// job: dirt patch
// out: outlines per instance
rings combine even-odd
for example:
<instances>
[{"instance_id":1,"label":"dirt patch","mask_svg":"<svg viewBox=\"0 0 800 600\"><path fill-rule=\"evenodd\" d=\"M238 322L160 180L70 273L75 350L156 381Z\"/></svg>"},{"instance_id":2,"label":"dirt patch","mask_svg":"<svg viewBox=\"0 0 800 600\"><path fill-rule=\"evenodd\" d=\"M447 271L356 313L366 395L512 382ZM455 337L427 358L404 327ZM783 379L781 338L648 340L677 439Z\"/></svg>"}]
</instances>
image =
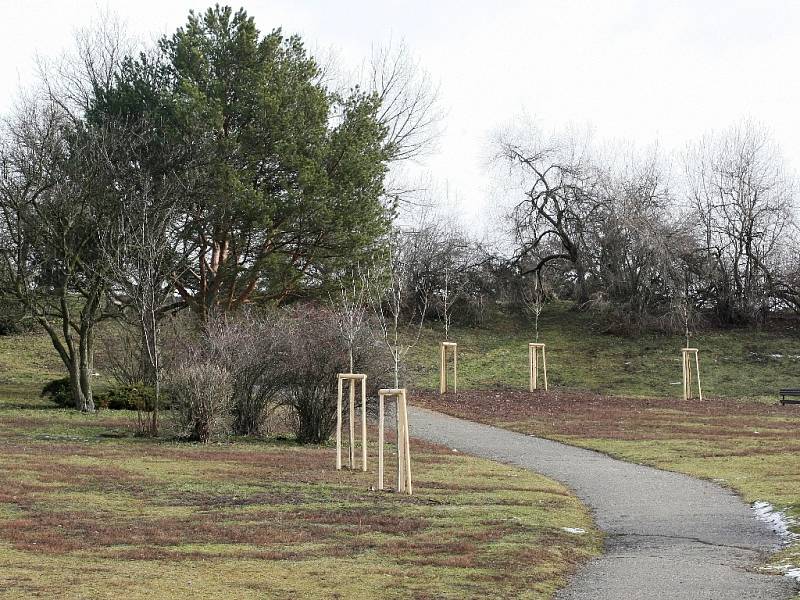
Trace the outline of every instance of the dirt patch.
<instances>
[{"instance_id":1,"label":"dirt patch","mask_svg":"<svg viewBox=\"0 0 800 600\"><path fill-rule=\"evenodd\" d=\"M431 392L414 392L411 399L418 405L461 417L497 425L510 424L529 433L594 438L612 437L618 440L631 440L735 438L789 442L793 448L800 439L800 412L789 407L717 398L685 401L673 398L642 399L599 395L594 393L557 390L552 392L496 391L468 391L441 395Z\"/></svg>"}]
</instances>

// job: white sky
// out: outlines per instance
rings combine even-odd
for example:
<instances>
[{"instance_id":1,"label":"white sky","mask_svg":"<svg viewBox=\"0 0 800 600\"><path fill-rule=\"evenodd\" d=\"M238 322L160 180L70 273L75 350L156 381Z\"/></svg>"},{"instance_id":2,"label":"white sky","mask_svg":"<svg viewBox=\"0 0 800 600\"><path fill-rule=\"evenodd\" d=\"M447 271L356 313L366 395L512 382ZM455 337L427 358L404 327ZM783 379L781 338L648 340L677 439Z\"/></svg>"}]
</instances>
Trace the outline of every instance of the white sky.
<instances>
[{"instance_id":1,"label":"white sky","mask_svg":"<svg viewBox=\"0 0 800 600\"><path fill-rule=\"evenodd\" d=\"M479 225L492 210L485 164L492 131L525 112L547 130L568 124L591 125L598 137L628 140L645 146L657 141L665 151L680 150L685 143L712 129L720 129L741 118L754 118L770 127L792 169L800 167L800 1L784 0L532 0L526 1L386 0L248 0L245 6L263 32L281 25L286 33L299 33L311 48L333 48L342 60L355 68L369 55L371 44L403 39L441 88L440 97L446 116L438 153L426 159L426 166L469 222ZM131 32L147 39L173 30L184 22L189 8L204 9L214 2L159 0L0 0L0 113L8 109L19 84L31 80L35 54L53 55L70 46L74 29L87 25L100 10L106 7L127 23Z\"/></svg>"}]
</instances>

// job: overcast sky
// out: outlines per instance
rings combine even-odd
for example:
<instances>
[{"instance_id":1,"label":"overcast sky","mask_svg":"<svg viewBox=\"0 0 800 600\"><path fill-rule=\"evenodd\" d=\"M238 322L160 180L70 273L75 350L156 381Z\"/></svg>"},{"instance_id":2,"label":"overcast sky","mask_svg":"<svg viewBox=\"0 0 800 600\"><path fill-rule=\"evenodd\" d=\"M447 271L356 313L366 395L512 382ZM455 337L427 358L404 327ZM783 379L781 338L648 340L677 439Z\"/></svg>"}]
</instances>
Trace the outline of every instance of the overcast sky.
<instances>
[{"instance_id":1,"label":"overcast sky","mask_svg":"<svg viewBox=\"0 0 800 600\"><path fill-rule=\"evenodd\" d=\"M547 130L569 125L591 125L598 137L627 140L645 146L657 141L665 151L680 150L685 143L712 129L721 129L741 118L754 118L770 127L792 170L800 166L800 2L789 0L679 0L495 1L405 0L399 1L251 0L243 4L263 32L280 25L286 33L299 33L312 48L333 48L342 62L356 67L370 53L371 44L403 39L441 88L440 97L446 116L438 153L425 161L433 174L470 222L491 211L485 165L491 132L524 112ZM19 83L31 80L35 54L54 55L70 45L75 28L87 25L102 8L117 14L135 34L149 39L182 25L190 8L206 9L212 2L161 0L114 0L107 2L68 0L0 0L0 112L8 109Z\"/></svg>"}]
</instances>

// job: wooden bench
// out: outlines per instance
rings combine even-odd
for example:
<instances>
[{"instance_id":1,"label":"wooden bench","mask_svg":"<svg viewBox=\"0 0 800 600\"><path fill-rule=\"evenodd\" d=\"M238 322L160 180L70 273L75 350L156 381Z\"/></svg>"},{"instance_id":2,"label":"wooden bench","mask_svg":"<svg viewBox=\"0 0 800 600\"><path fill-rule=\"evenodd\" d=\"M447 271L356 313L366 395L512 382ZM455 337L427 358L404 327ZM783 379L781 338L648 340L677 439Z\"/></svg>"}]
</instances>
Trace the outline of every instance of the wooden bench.
<instances>
[{"instance_id":1,"label":"wooden bench","mask_svg":"<svg viewBox=\"0 0 800 600\"><path fill-rule=\"evenodd\" d=\"M780 405L791 404L800 404L800 388L783 388L785 389L780 389L779 394L781 396ZM787 397L792 397L792 399L787 399Z\"/></svg>"}]
</instances>

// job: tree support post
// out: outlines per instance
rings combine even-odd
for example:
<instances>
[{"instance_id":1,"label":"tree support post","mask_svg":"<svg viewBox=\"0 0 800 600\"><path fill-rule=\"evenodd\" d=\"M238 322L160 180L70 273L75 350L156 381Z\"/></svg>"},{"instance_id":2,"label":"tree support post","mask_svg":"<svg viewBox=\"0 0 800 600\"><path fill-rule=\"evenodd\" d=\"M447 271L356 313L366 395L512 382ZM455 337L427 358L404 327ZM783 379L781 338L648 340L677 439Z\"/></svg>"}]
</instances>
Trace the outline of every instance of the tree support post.
<instances>
[{"instance_id":1,"label":"tree support post","mask_svg":"<svg viewBox=\"0 0 800 600\"><path fill-rule=\"evenodd\" d=\"M697 386L699 401L703 399L700 379L699 358L699 352L697 348L682 348L683 388L683 399L686 400L692 398L693 369L697 380Z\"/></svg>"},{"instance_id":2,"label":"tree support post","mask_svg":"<svg viewBox=\"0 0 800 600\"><path fill-rule=\"evenodd\" d=\"M451 342L440 342L440 394L445 394L448 390L447 365L447 355L451 352L453 359L453 391L457 394L457 381L458 347L457 343Z\"/></svg>"},{"instance_id":3,"label":"tree support post","mask_svg":"<svg viewBox=\"0 0 800 600\"><path fill-rule=\"evenodd\" d=\"M529 391L532 392L538 388L538 353L541 352L542 366L545 392L548 390L545 344L543 343L529 343Z\"/></svg>"},{"instance_id":4,"label":"tree support post","mask_svg":"<svg viewBox=\"0 0 800 600\"><path fill-rule=\"evenodd\" d=\"M341 471L342 465L342 427L343 405L343 385L345 381L349 381L349 467L352 471L355 467L355 386L357 381L361 381L361 437L362 459L362 471L367 472L367 433L366 420L367 416L366 403L366 382L367 376L364 374L340 373L336 376L338 380L337 403L336 439L336 469Z\"/></svg>"},{"instance_id":5,"label":"tree support post","mask_svg":"<svg viewBox=\"0 0 800 600\"><path fill-rule=\"evenodd\" d=\"M412 495L412 484L408 418L406 388L379 390L378 464L378 475L377 490L384 490L384 414L386 398L394 398L396 403L397 458L397 492Z\"/></svg>"}]
</instances>

